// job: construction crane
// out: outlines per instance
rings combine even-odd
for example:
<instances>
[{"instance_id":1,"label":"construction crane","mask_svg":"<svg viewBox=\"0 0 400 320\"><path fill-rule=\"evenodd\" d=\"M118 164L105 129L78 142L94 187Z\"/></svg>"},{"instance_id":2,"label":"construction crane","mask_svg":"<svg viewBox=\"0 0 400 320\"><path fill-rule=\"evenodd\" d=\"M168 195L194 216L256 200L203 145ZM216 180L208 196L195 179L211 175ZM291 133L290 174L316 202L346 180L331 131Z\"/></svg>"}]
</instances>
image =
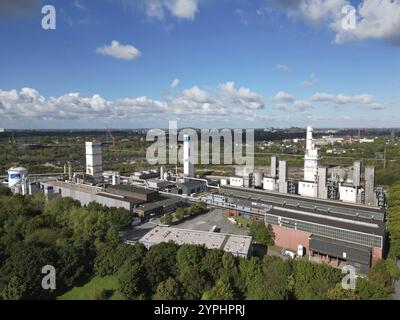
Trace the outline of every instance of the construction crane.
<instances>
[{"instance_id":1,"label":"construction crane","mask_svg":"<svg viewBox=\"0 0 400 320\"><path fill-rule=\"evenodd\" d=\"M115 138L112 134L111 130L107 124L107 136L106 134L107 138L109 136L112 142L112 146L115 147L116 143L116 139Z\"/></svg>"}]
</instances>

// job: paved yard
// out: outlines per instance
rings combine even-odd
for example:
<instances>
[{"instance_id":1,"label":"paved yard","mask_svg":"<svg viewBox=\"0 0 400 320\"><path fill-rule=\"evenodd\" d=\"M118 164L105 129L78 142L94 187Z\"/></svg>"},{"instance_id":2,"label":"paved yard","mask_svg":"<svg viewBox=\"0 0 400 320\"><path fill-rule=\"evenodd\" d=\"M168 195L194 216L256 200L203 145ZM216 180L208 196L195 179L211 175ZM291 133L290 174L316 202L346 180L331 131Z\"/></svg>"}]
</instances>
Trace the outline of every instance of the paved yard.
<instances>
[{"instance_id":1,"label":"paved yard","mask_svg":"<svg viewBox=\"0 0 400 320\"><path fill-rule=\"evenodd\" d=\"M223 210L219 209L211 209L211 211L205 214L201 215L189 220L187 220L182 223L176 225L172 227L174 227L186 229L190 229L202 231L209 231L215 224L219 228L221 233L227 233L241 235L248 235L245 229L240 228L225 217L223 213Z\"/></svg>"}]
</instances>

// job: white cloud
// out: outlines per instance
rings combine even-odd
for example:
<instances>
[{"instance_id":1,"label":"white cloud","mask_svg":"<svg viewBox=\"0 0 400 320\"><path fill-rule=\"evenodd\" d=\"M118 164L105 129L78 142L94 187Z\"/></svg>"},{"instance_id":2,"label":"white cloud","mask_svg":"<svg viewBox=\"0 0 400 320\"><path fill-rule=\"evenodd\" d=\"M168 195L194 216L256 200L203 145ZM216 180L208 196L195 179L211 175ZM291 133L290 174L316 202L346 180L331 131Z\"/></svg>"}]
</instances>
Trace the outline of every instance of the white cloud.
<instances>
[{"instance_id":1,"label":"white cloud","mask_svg":"<svg viewBox=\"0 0 400 320\"><path fill-rule=\"evenodd\" d=\"M132 98L125 98L114 100L108 100L97 94L90 96L83 96L79 93L74 92L65 94L58 97L43 97L37 90L30 88L23 88L19 91L15 90L4 91L0 89L0 117L4 119L57 119L90 121L102 119L129 119L133 117L138 118L151 118L158 117L162 114L176 117L193 118L200 120L219 118L224 120L229 119L256 116L255 112L263 103L258 100L260 96L244 87L236 89L233 82L229 82L220 86L214 93L202 89L197 86L181 91L177 95L161 100L154 100L144 96Z\"/></svg>"},{"instance_id":2,"label":"white cloud","mask_svg":"<svg viewBox=\"0 0 400 320\"><path fill-rule=\"evenodd\" d=\"M305 112L310 109L312 109L312 106L310 102L302 100L297 100L293 103L294 107L294 111L301 112Z\"/></svg>"},{"instance_id":3,"label":"white cloud","mask_svg":"<svg viewBox=\"0 0 400 320\"><path fill-rule=\"evenodd\" d=\"M353 40L376 39L382 39L395 44L400 45L400 0L364 0L358 7L357 12L356 29L344 30L341 25L341 20L332 21L331 28L336 32L335 43L341 43Z\"/></svg>"},{"instance_id":4,"label":"white cloud","mask_svg":"<svg viewBox=\"0 0 400 320\"><path fill-rule=\"evenodd\" d=\"M295 99L295 97L283 91L280 91L272 98L276 101L289 102L293 102Z\"/></svg>"},{"instance_id":5,"label":"white cloud","mask_svg":"<svg viewBox=\"0 0 400 320\"><path fill-rule=\"evenodd\" d=\"M313 73L312 72L308 79L305 80L300 83L301 86L305 88L311 88L317 85L318 81L315 74Z\"/></svg>"},{"instance_id":6,"label":"white cloud","mask_svg":"<svg viewBox=\"0 0 400 320\"><path fill-rule=\"evenodd\" d=\"M311 99L317 102L329 102L338 105L352 104L365 107L376 110L379 110L385 108L380 104L375 102L374 96L367 94L362 94L358 95L348 96L341 94L333 95L335 94L321 93L315 93Z\"/></svg>"},{"instance_id":7,"label":"white cloud","mask_svg":"<svg viewBox=\"0 0 400 320\"><path fill-rule=\"evenodd\" d=\"M285 64L276 64L275 67L278 70L285 72L290 72L290 68Z\"/></svg>"},{"instance_id":8,"label":"white cloud","mask_svg":"<svg viewBox=\"0 0 400 320\"><path fill-rule=\"evenodd\" d=\"M180 81L179 79L175 79L171 82L170 87L172 88L176 88L178 85L179 87Z\"/></svg>"},{"instance_id":9,"label":"white cloud","mask_svg":"<svg viewBox=\"0 0 400 320\"><path fill-rule=\"evenodd\" d=\"M117 59L128 60L133 60L137 58L141 55L141 52L136 48L132 45L124 45L115 40L113 40L110 45L106 45L102 47L98 47L96 50L96 53L102 55L110 56Z\"/></svg>"},{"instance_id":10,"label":"white cloud","mask_svg":"<svg viewBox=\"0 0 400 320\"><path fill-rule=\"evenodd\" d=\"M199 4L200 0L120 0L125 5L129 5L135 8L141 8L147 16L151 18L155 18L161 20L165 19L167 13L176 18L190 20L194 20L195 16L199 11Z\"/></svg>"},{"instance_id":11,"label":"white cloud","mask_svg":"<svg viewBox=\"0 0 400 320\"><path fill-rule=\"evenodd\" d=\"M264 105L263 99L261 95L255 92L252 92L249 88L243 87L236 89L234 82L229 82L222 84L220 84L219 89L223 96L235 104L240 105L246 108L251 109L263 109Z\"/></svg>"},{"instance_id":12,"label":"white cloud","mask_svg":"<svg viewBox=\"0 0 400 320\"><path fill-rule=\"evenodd\" d=\"M342 26L342 19L344 16L341 11L344 6L351 5L351 1L345 0L270 0L267 7L262 7L257 12L262 15L276 10L285 12L288 17L295 20L301 20L308 24L315 26L323 26L335 32L335 42L339 44L347 41L371 39L378 39L386 41L396 45L400 45L400 0L362 0L356 9L356 25L355 29L344 29Z\"/></svg>"}]
</instances>

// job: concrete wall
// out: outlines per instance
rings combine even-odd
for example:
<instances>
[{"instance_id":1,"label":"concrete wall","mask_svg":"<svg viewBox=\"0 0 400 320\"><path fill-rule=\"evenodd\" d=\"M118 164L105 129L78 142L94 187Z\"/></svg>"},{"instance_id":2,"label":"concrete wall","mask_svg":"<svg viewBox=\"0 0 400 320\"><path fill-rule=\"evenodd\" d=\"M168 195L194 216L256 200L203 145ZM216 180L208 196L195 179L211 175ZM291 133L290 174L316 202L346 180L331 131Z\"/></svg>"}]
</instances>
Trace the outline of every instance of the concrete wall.
<instances>
[{"instance_id":1,"label":"concrete wall","mask_svg":"<svg viewBox=\"0 0 400 320\"><path fill-rule=\"evenodd\" d=\"M357 160L359 161L355 161L353 167L353 184L355 187L359 187L361 184L361 161Z\"/></svg>"},{"instance_id":2,"label":"concrete wall","mask_svg":"<svg viewBox=\"0 0 400 320\"><path fill-rule=\"evenodd\" d=\"M277 156L271 156L270 172L270 176L273 178L276 178L277 176L277 168L278 160Z\"/></svg>"},{"instance_id":3,"label":"concrete wall","mask_svg":"<svg viewBox=\"0 0 400 320\"><path fill-rule=\"evenodd\" d=\"M279 192L282 193L287 193L287 180L288 174L287 161L283 160L282 160L280 161L279 162L279 175L278 184Z\"/></svg>"},{"instance_id":4,"label":"concrete wall","mask_svg":"<svg viewBox=\"0 0 400 320\"><path fill-rule=\"evenodd\" d=\"M327 175L328 171L327 167L318 167L318 187L317 194L318 198L322 199L326 199L328 198L327 185Z\"/></svg>"},{"instance_id":5,"label":"concrete wall","mask_svg":"<svg viewBox=\"0 0 400 320\"><path fill-rule=\"evenodd\" d=\"M377 201L376 196L374 190L374 178L375 168L371 166L367 166L369 167L365 167L365 203L366 205L375 206Z\"/></svg>"}]
</instances>

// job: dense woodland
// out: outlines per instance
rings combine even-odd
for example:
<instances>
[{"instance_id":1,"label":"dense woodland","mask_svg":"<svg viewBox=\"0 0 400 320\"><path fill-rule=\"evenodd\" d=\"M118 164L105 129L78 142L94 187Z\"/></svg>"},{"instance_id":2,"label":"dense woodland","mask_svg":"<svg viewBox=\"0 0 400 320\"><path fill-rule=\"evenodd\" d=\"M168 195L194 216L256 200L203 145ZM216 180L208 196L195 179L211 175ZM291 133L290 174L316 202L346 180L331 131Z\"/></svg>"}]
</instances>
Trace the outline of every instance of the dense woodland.
<instances>
[{"instance_id":1,"label":"dense woodland","mask_svg":"<svg viewBox=\"0 0 400 320\"><path fill-rule=\"evenodd\" d=\"M54 299L76 286L84 284L95 276L113 275L118 278L118 290L127 299L331 299L390 299L396 270L394 260L382 261L372 269L367 279L357 279L357 290L343 290L340 284L343 274L327 265L310 263L306 260L284 260L280 257L267 256L263 258L253 257L247 260L235 257L220 250L208 250L201 246L187 245L178 246L172 243L162 243L147 250L142 244L128 245L121 243L119 232L130 225L131 217L127 211L120 209L109 209L94 203L82 208L80 203L70 198L60 198L46 202L42 195L29 196L11 195L7 188L0 187L0 295L2 299ZM41 268L48 264L53 265L57 272L57 290L43 290L41 286L42 277ZM107 292L96 292L92 299L107 299ZM251 232L260 235L259 225L253 224ZM271 239L260 237L259 242L270 243ZM397 243L391 250L396 250Z\"/></svg>"}]
</instances>

